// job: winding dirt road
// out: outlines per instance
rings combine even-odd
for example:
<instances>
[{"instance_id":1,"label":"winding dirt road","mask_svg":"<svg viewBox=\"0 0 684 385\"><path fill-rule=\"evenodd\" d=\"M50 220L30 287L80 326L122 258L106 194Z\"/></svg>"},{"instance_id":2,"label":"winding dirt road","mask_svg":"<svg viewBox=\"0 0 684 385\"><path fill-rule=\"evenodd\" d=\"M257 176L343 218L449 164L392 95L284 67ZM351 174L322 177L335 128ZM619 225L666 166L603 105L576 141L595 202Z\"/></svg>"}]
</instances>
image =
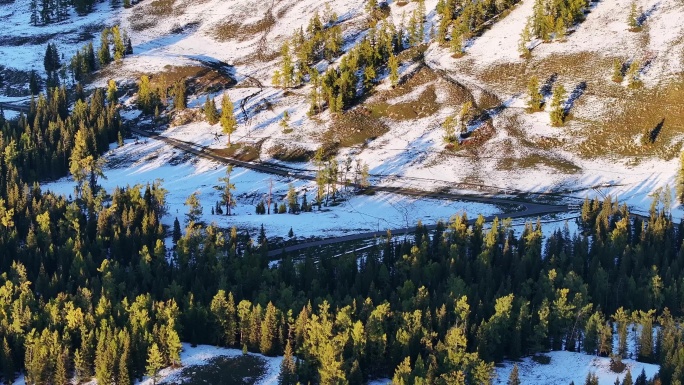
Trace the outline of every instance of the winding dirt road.
<instances>
[{"instance_id":1,"label":"winding dirt road","mask_svg":"<svg viewBox=\"0 0 684 385\"><path fill-rule=\"evenodd\" d=\"M365 189L369 192L384 192L420 198L427 198L457 201L467 201L513 207L517 209L484 218L489 221L495 217L506 218L536 217L544 215L571 211L567 205L556 205L513 199L482 195L474 195L428 191L411 188L388 186L370 186ZM279 165L260 162L248 162L217 155L206 147L164 136L137 129L131 128L131 132L148 138L162 141L168 145L178 149L210 160L245 168L264 173L305 180L315 181L317 177L301 170L289 169ZM291 252L313 247L358 240L370 239L387 234L387 230L380 231L352 234L288 246L268 252L269 257L273 257L283 253ZM416 227L406 227L408 228L390 229L391 233L397 235L402 235L414 232ZM435 229L436 225L426 225L429 230ZM361 187L352 183L352 187L360 188Z\"/></svg>"}]
</instances>

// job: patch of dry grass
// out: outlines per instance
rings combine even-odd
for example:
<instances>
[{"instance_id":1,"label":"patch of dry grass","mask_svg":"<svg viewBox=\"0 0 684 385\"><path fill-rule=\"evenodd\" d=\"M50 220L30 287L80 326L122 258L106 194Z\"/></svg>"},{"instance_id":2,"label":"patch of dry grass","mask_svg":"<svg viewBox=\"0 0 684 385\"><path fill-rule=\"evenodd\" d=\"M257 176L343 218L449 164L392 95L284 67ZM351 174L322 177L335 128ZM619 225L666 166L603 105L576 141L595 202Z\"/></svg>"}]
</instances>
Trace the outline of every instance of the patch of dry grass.
<instances>
[{"instance_id":1,"label":"patch of dry grass","mask_svg":"<svg viewBox=\"0 0 684 385\"><path fill-rule=\"evenodd\" d=\"M176 81L182 80L186 81L188 95L215 92L234 86L236 81L216 70L198 65L180 66L175 66L167 65L159 72L153 74L138 72L128 72L127 77L133 79L137 82L142 75L148 75L153 88L159 88L163 90L169 90ZM115 78L121 70L122 63L113 63L94 74L100 79L108 79ZM134 86L132 91L137 92L137 86Z\"/></svg>"},{"instance_id":2,"label":"patch of dry grass","mask_svg":"<svg viewBox=\"0 0 684 385\"><path fill-rule=\"evenodd\" d=\"M398 62L414 62L422 60L423 56L429 45L427 44L419 44L421 45L414 46L400 52L397 56Z\"/></svg>"},{"instance_id":3,"label":"patch of dry grass","mask_svg":"<svg viewBox=\"0 0 684 385\"><path fill-rule=\"evenodd\" d=\"M555 169L567 174L573 174L578 172L582 169L570 161L563 159L546 156L545 154L531 154L515 161L515 166L518 168L537 168L542 165L551 168Z\"/></svg>"},{"instance_id":4,"label":"patch of dry grass","mask_svg":"<svg viewBox=\"0 0 684 385\"><path fill-rule=\"evenodd\" d=\"M523 140L522 145L547 150L564 147L586 158L594 158L608 155L623 156L654 156L665 159L677 156L681 148L684 131L684 81L665 84L653 89L641 88L633 89L611 80L613 58L590 52L582 52L574 54L559 54L540 59L533 58L526 62L492 66L477 74L487 87L513 94L525 93L528 80L534 75L538 77L542 85L548 81L551 87L563 83L567 88L568 83L586 83L586 90L573 106L567 119L573 133L582 140L577 148L568 148L564 141L542 140L531 140L522 133L509 132ZM646 134L655 139L650 143L639 139ZM568 95L574 90L567 89ZM560 128L567 133L568 128ZM534 164L531 160L525 164Z\"/></svg>"},{"instance_id":5,"label":"patch of dry grass","mask_svg":"<svg viewBox=\"0 0 684 385\"><path fill-rule=\"evenodd\" d=\"M373 114L368 108L362 106L335 115L330 129L323 134L321 139L322 147L326 156L334 154L339 147L348 147L363 144L368 140L374 139L388 132L390 128Z\"/></svg>"},{"instance_id":6,"label":"patch of dry grass","mask_svg":"<svg viewBox=\"0 0 684 385\"><path fill-rule=\"evenodd\" d=\"M466 88L451 82L444 81L433 71L426 67L423 67L395 88L379 92L375 95L372 102L365 104L375 118L388 118L399 121L417 119L430 116L438 112L445 105L438 102L436 91L438 87L441 92L446 92L446 104L453 106L458 106L468 101L473 101L473 96ZM404 96L425 85L424 91L414 99L403 102L391 104L391 100Z\"/></svg>"},{"instance_id":7,"label":"patch of dry grass","mask_svg":"<svg viewBox=\"0 0 684 385\"><path fill-rule=\"evenodd\" d=\"M164 20L169 18L171 16L178 16L182 15L183 11L187 6L183 6L175 7L175 0L155 0L149 3L144 3L137 6L129 18L131 29L135 32L140 32L154 27Z\"/></svg>"},{"instance_id":8,"label":"patch of dry grass","mask_svg":"<svg viewBox=\"0 0 684 385\"><path fill-rule=\"evenodd\" d=\"M209 149L210 152L216 155L223 157L229 157L234 158L241 161L255 161L259 160L260 156L261 148L263 144L263 140L255 144L232 143L230 147L219 149Z\"/></svg>"},{"instance_id":9,"label":"patch of dry grass","mask_svg":"<svg viewBox=\"0 0 684 385\"><path fill-rule=\"evenodd\" d=\"M670 159L677 155L681 149L681 139L684 129L684 80L654 89L623 90L623 108L616 108L611 115L610 119L590 125L587 135L587 139L579 146L580 154L587 157L598 157L609 153L622 156L655 156L665 159ZM653 139L652 143L645 144L635 138L650 134Z\"/></svg>"},{"instance_id":10,"label":"patch of dry grass","mask_svg":"<svg viewBox=\"0 0 684 385\"><path fill-rule=\"evenodd\" d=\"M268 12L262 19L254 23L248 24L243 24L239 21L235 21L234 19L229 19L215 27L214 37L217 41L222 42L233 40L242 41L253 39L256 35L264 33L270 30L275 24L275 19L272 13Z\"/></svg>"},{"instance_id":11,"label":"patch of dry grass","mask_svg":"<svg viewBox=\"0 0 684 385\"><path fill-rule=\"evenodd\" d=\"M153 0L146 8L145 6L145 11L147 16L170 16L173 12L173 8L175 0Z\"/></svg>"},{"instance_id":12,"label":"patch of dry grass","mask_svg":"<svg viewBox=\"0 0 684 385\"><path fill-rule=\"evenodd\" d=\"M419 95L417 99L405 102L394 104L389 104L386 102L371 103L368 107L374 117L386 117L397 121L420 119L435 114L439 109L440 105L436 101L437 97L434 85L430 85Z\"/></svg>"},{"instance_id":13,"label":"patch of dry grass","mask_svg":"<svg viewBox=\"0 0 684 385\"><path fill-rule=\"evenodd\" d=\"M315 152L299 146L291 144L287 146L280 143L268 148L268 154L274 158L281 161L290 162L306 162L310 160L315 156Z\"/></svg>"}]
</instances>

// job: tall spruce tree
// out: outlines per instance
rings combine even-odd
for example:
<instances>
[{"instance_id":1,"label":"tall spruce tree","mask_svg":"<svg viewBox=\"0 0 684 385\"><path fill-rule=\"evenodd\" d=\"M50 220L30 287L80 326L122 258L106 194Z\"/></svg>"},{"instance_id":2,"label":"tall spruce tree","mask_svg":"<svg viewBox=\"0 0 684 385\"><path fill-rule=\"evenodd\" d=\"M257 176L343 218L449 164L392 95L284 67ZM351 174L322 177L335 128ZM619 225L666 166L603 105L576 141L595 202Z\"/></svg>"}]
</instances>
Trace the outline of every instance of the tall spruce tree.
<instances>
[{"instance_id":1,"label":"tall spruce tree","mask_svg":"<svg viewBox=\"0 0 684 385\"><path fill-rule=\"evenodd\" d=\"M519 376L519 369L517 364L518 363L514 364L513 368L509 376L507 383L507 385L521 385L521 382Z\"/></svg>"},{"instance_id":2,"label":"tall spruce tree","mask_svg":"<svg viewBox=\"0 0 684 385\"><path fill-rule=\"evenodd\" d=\"M224 93L221 104L221 114L220 121L223 132L228 135L228 146L231 146L231 134L237 130L237 121L234 115L234 110L233 104L229 97L227 93Z\"/></svg>"},{"instance_id":3,"label":"tall spruce tree","mask_svg":"<svg viewBox=\"0 0 684 385\"><path fill-rule=\"evenodd\" d=\"M554 126L562 126L565 121L565 106L564 108L566 93L565 88L559 84L558 86L554 87L551 104L550 105L551 110L550 112L551 124Z\"/></svg>"},{"instance_id":4,"label":"tall spruce tree","mask_svg":"<svg viewBox=\"0 0 684 385\"><path fill-rule=\"evenodd\" d=\"M532 76L529 80L528 85L528 98L529 96L528 105L528 109L531 111L538 111L542 109L543 103L544 98L540 91L539 80L536 76Z\"/></svg>"},{"instance_id":5,"label":"tall spruce tree","mask_svg":"<svg viewBox=\"0 0 684 385\"><path fill-rule=\"evenodd\" d=\"M280 372L278 378L278 385L297 385L297 376L296 372L297 368L293 355L293 350L291 346L291 342L288 340L285 347L284 356L280 368Z\"/></svg>"},{"instance_id":6,"label":"tall spruce tree","mask_svg":"<svg viewBox=\"0 0 684 385\"><path fill-rule=\"evenodd\" d=\"M203 107L203 111L207 120L210 125L214 125L219 122L220 116L215 104L214 99L207 96Z\"/></svg>"},{"instance_id":7,"label":"tall spruce tree","mask_svg":"<svg viewBox=\"0 0 684 385\"><path fill-rule=\"evenodd\" d=\"M146 369L146 373L151 379L155 385L159 379L159 370L164 367L164 359L160 350L156 342L150 346L148 352Z\"/></svg>"},{"instance_id":8,"label":"tall spruce tree","mask_svg":"<svg viewBox=\"0 0 684 385\"><path fill-rule=\"evenodd\" d=\"M174 85L172 93L173 95L173 103L175 111L180 111L184 110L187 106L187 93L185 81L184 79L179 79Z\"/></svg>"},{"instance_id":9,"label":"tall spruce tree","mask_svg":"<svg viewBox=\"0 0 684 385\"><path fill-rule=\"evenodd\" d=\"M110 50L110 32L109 28L105 28L101 33L100 43L100 47L98 51L98 56L99 62L101 67L106 67L112 60Z\"/></svg>"}]
</instances>

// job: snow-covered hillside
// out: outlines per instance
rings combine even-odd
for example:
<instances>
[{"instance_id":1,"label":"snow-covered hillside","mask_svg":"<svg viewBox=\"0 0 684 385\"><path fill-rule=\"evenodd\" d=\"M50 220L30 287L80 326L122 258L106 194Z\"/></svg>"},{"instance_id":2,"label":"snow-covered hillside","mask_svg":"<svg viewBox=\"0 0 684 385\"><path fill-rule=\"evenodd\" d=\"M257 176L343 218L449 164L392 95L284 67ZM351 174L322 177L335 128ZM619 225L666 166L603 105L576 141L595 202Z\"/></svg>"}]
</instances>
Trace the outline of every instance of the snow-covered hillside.
<instances>
[{"instance_id":1,"label":"snow-covered hillside","mask_svg":"<svg viewBox=\"0 0 684 385\"><path fill-rule=\"evenodd\" d=\"M429 42L424 63L404 58L399 71L407 82L393 90L385 73L378 74L378 87L354 110L372 117L366 124L386 126L386 133L356 145L339 149L337 156L341 164L348 156L368 164L375 184L407 186L428 190L445 189L456 192L482 185L490 194L509 191L558 192L579 198L612 195L638 211L647 212L654 189L674 184L677 156L684 138L681 121L664 114L681 112L673 101L652 117L666 120L660 141L650 149L639 147L640 133L652 123L647 113L638 113L640 120L627 120L634 103L646 103L655 95L677 95L684 49L684 5L678 0L637 0L637 4L643 11L643 32L629 32L626 21L630 0L593 2L585 20L576 26L564 42L536 43L531 60L520 59L517 47L521 29L532 12L534 0L524 0L482 34L466 44L466 55L458 59L430 39L439 19L435 11L437 0L426 1L425 41ZM19 0L0 9L9 26L0 42L0 65L17 70L42 70L42 56L48 41L54 41L66 59L90 37L96 41L103 26L120 24L132 38L134 54L100 72L93 85L103 86L110 77L120 84L132 84L142 74L172 75L181 69L213 62L233 65L237 85L226 90L235 104L239 125L232 139L239 143L259 143L258 159L279 162L273 155L277 148L296 148L311 152L322 146L323 136L340 119L327 112L308 117L310 85L285 91L271 86L271 78L279 63L279 46L317 13L324 17L335 12L342 30L346 51L367 34L367 15L361 0L339 2L308 0L300 2L237 0L227 3L221 0L167 0L143 1L128 10L101 3L89 16L42 27L29 27L28 0ZM146 144L129 144L107 156L112 161L105 187L165 178L173 215L183 216L182 202L193 191L200 190L207 219L253 228L263 224L281 234L292 226L296 235L333 234L407 225L421 219L429 223L467 209L471 215L496 212L495 208L480 205L409 199L393 196L355 197L325 213L316 214L316 230L288 216L253 216L253 206L266 192L268 177L236 169L235 179L241 201L236 216L227 219L207 214L219 194L214 189L225 170L204 160L193 163L176 161L181 156L169 147L152 141ZM456 152L444 151L442 123L470 99L492 117L493 136L479 146ZM544 83L561 84L578 96L569 107L572 117L564 128L551 128L547 112L525 113L525 84L533 73ZM225 147L226 139L218 127L199 120L169 128L164 135L215 148ZM640 72L645 87L635 91L610 81L610 65L615 58L628 62L634 59L651 61ZM389 2L390 19L397 27L417 6L417 2ZM219 102L223 90L201 88L189 97L189 108L198 109L208 95ZM68 181L48 187L67 194L72 192ZM276 193L284 196L289 180L276 180ZM292 133L284 133L280 123L287 110ZM311 183L292 181L299 190L312 188ZM123 112L124 119L137 117L135 109ZM0 101L17 100L0 91ZM289 165L312 170L311 163ZM336 63L320 62L319 70ZM681 208L672 213L681 218ZM125 105L134 109L130 98Z\"/></svg>"}]
</instances>

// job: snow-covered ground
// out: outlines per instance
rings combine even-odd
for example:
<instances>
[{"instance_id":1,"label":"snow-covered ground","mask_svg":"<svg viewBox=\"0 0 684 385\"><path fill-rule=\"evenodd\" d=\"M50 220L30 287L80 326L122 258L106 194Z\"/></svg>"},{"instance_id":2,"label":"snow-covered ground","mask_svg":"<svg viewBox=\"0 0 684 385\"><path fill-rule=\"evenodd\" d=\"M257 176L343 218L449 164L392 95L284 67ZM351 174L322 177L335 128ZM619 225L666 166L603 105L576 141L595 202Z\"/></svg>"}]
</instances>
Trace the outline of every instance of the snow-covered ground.
<instances>
[{"instance_id":1,"label":"snow-covered ground","mask_svg":"<svg viewBox=\"0 0 684 385\"><path fill-rule=\"evenodd\" d=\"M521 383L528 385L542 385L551 384L568 385L571 381L577 384L583 384L588 374L593 373L598 377L600 385L612 385L617 377L623 381L627 368L621 373L615 373L610 370L610 358L592 356L581 353L562 351L554 351L543 354L551 359L549 364L541 364L534 361L531 357L527 357L518 362L506 361L496 366L495 371L494 385L506 384L511 371L516 362L518 366ZM182 380L181 373L184 367L193 366L200 366L217 357L236 357L243 353L237 349L228 349L205 345L199 345L194 348L184 342L181 356L182 368L167 368L160 371L161 383ZM248 353L265 361L266 373L257 381L256 385L274 385L278 383L278 376L283 356L275 357L266 357L259 354ZM627 359L623 361L631 372L634 380L644 370L649 380L659 371L659 365L647 364ZM368 382L368 385L391 385L391 379L378 379ZM136 384L141 385L152 385L152 380L147 378ZM14 385L25 385L23 374L19 379L15 380Z\"/></svg>"},{"instance_id":2,"label":"snow-covered ground","mask_svg":"<svg viewBox=\"0 0 684 385\"><path fill-rule=\"evenodd\" d=\"M201 366L207 364L213 359L219 357L238 357L243 354L241 350L222 348L209 345L198 345L194 348L188 343L182 343L181 361L182 365L180 368L174 368L168 367L159 371L159 377L158 384L183 382L182 372L184 368L192 366ZM265 372L257 381L254 385L277 385L280 368L283 356L269 357L254 353L248 353L249 355L260 358L264 363ZM136 381L135 385L154 385L153 379L145 377L142 381ZM12 385L25 385L25 378L22 374ZM97 381L93 379L86 385L97 385Z\"/></svg>"},{"instance_id":3,"label":"snow-covered ground","mask_svg":"<svg viewBox=\"0 0 684 385\"><path fill-rule=\"evenodd\" d=\"M107 179L100 180L100 184L111 193L116 186L152 183L156 179L163 179L163 187L169 191L167 198L170 213L163 220L163 224L172 225L175 216L182 222L187 209L184 205L185 199L194 192L199 192L203 208L203 218L206 223L215 222L223 228L236 226L240 229L257 230L263 223L268 236L286 236L291 227L297 237L321 236L328 237L349 233L373 231L414 226L420 219L425 223L435 223L439 220L448 220L451 216L465 212L472 218L480 214L488 216L501 212L494 206L478 203L407 197L393 194L381 193L371 196L351 196L336 206L323 207L322 211L301 214L255 215L255 205L266 198L271 180L273 184L273 201L280 203L284 201L290 182L302 195L306 188L308 203L313 202L316 188L314 182L277 177L242 168L235 168L231 175L231 182L235 184L238 203L231 216L211 214L211 208L220 198L216 187L221 185L218 179L225 176L226 166L205 159L194 160L156 140L149 139L137 142L128 139L123 147L110 150L106 157L109 161L104 172ZM44 184L43 189L66 195L74 194L74 181L70 178L64 178L60 181Z\"/></svg>"},{"instance_id":4,"label":"snow-covered ground","mask_svg":"<svg viewBox=\"0 0 684 385\"><path fill-rule=\"evenodd\" d=\"M183 343L183 350L181 353L181 362L183 367L174 369L172 368L167 368L160 371L161 380L158 383L176 383L182 381L182 371L184 367L195 366L201 366L207 363L214 358L219 357L237 357L243 354L241 350L237 349L229 349L206 345L198 345L194 347L187 343ZM256 383L256 385L274 385L278 384L278 375L280 371L280 367L283 357L267 357L260 354L248 353L253 356L258 357L264 361L266 372ZM137 385L153 385L152 379L146 379Z\"/></svg>"},{"instance_id":5,"label":"snow-covered ground","mask_svg":"<svg viewBox=\"0 0 684 385\"><path fill-rule=\"evenodd\" d=\"M17 0L0 6L0 20L3 20L3 30L0 42L0 66L26 71L34 69L44 77L43 59L48 42L56 43L62 63L68 63L77 50L82 48L89 41L88 37L99 43L100 32L104 27L117 24L117 16L122 8L113 8L109 2L95 2L93 12L84 16L78 16L71 6L69 9L69 16L66 20L46 25L33 26L31 23L30 0Z\"/></svg>"},{"instance_id":6,"label":"snow-covered ground","mask_svg":"<svg viewBox=\"0 0 684 385\"><path fill-rule=\"evenodd\" d=\"M543 354L551 359L549 364L541 364L536 362L530 357L523 358L518 364L520 382L527 385L548 384L569 385L572 381L576 384L584 384L588 373L593 373L598 377L600 385L609 385L614 384L616 378L623 379L627 371L626 368L621 374L610 371L610 358L593 356L581 353L562 351L553 351ZM627 359L623 361L631 372L634 380L643 370L649 380L659 371L659 365L647 364ZM494 385L506 384L515 362L507 361L496 367L496 378L493 382Z\"/></svg>"}]
</instances>

